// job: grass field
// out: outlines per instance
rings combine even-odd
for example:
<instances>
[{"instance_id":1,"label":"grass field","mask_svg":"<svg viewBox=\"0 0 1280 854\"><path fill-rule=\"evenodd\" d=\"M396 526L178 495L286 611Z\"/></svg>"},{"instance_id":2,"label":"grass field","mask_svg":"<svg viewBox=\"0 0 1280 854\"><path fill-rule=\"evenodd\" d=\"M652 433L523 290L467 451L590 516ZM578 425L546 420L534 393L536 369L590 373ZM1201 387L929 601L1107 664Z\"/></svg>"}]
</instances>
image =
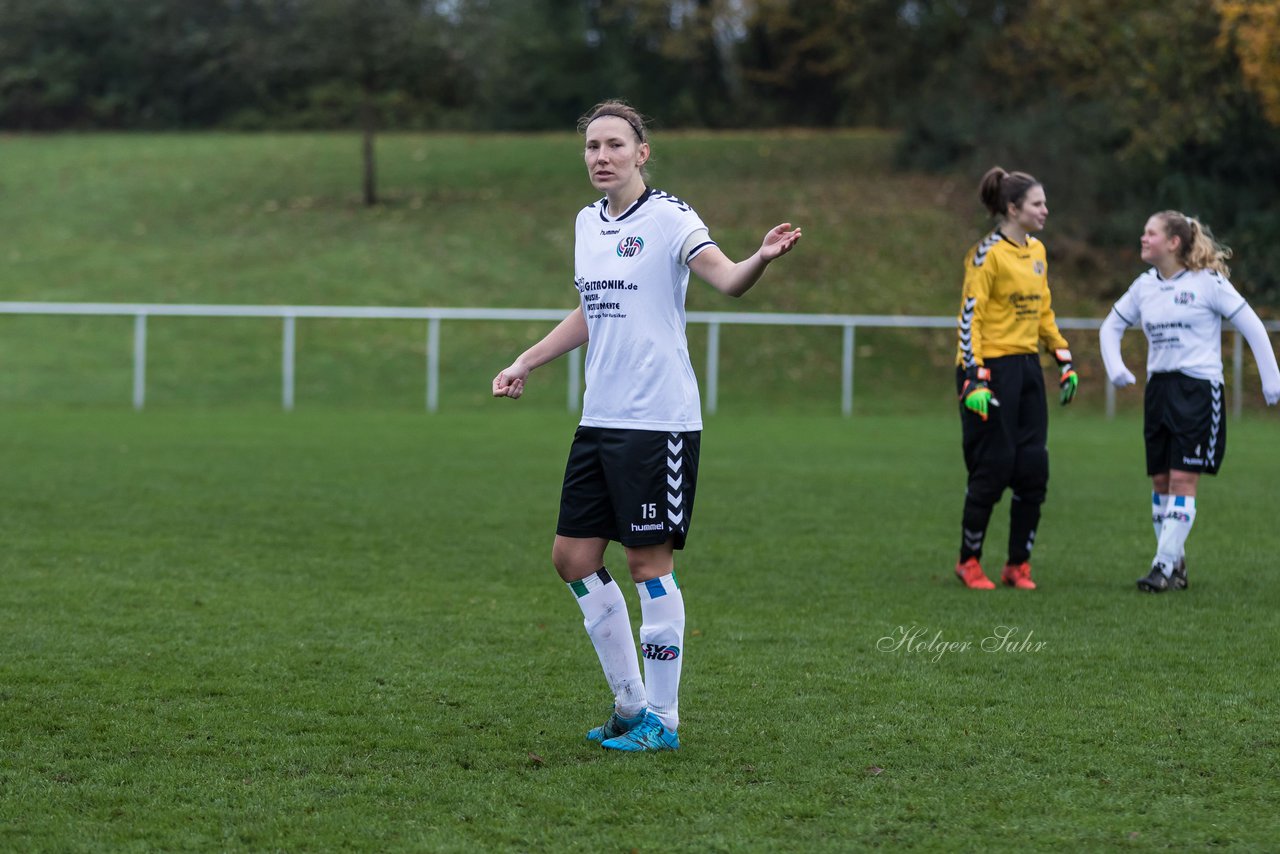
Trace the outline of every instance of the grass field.
<instances>
[{"instance_id":1,"label":"grass field","mask_svg":"<svg viewBox=\"0 0 1280 854\"><path fill-rule=\"evenodd\" d=\"M548 549L572 418L498 401L485 413L426 416L398 413L5 412L0 418L4 489L0 495L0 849L17 851L274 850L732 851L889 849L1010 850L1272 848L1280 836L1275 661L1280 625L1273 512L1280 432L1269 419L1234 421L1224 476L1206 483L1189 549L1190 591L1143 597L1133 587L1153 548L1136 421L1054 414L1052 487L1035 557L1039 592L965 592L951 576L963 479L952 412L920 417L719 417L708 420L694 534L679 564L689 612L680 753L655 756L609 756L581 736L607 712L605 688L572 598L549 569ZM989 542L1004 541L1003 503Z\"/></svg>"},{"instance_id":2,"label":"grass field","mask_svg":"<svg viewBox=\"0 0 1280 854\"><path fill-rule=\"evenodd\" d=\"M608 756L582 738L608 712L603 680L574 602L548 564L560 479L575 416L566 413L564 360L538 371L520 403L487 399L490 377L550 324L445 323L439 415L423 415L424 323L299 321L296 412L279 413L279 322L156 318L149 324L147 411L130 413L131 320L0 316L0 851L656 851L1273 849L1280 838L1275 652L1280 641L1274 512L1280 426L1260 406L1256 373L1247 357L1245 418L1232 422L1224 476L1203 484L1187 592L1147 598L1133 590L1153 551L1135 391L1120 394L1120 418L1100 418L1103 380L1092 335L1072 337L1083 380L1076 405L1052 412L1053 481L1034 560L1040 591L968 593L952 577L963 479L951 386L952 333L859 330L854 419L839 419L839 331L726 327L721 337L720 412L707 420L694 535L678 566L690 612L679 755ZM573 136L389 135L378 142L384 205L359 207L357 142L350 134L5 136L0 167L3 300L470 306L571 308L571 218L592 197ZM891 172L892 135L876 132L657 135L653 184L690 200L731 255L745 255L777 220L801 223L806 241L740 303L692 285L690 309L951 315L964 251L984 230L970 181ZM1119 256L1104 275L1052 255L1055 304L1063 315L1098 316L1138 269ZM999 565L1007 502L992 525L988 565ZM706 333L691 329L691 356L701 374ZM1139 373L1141 336L1127 336Z\"/></svg>"}]
</instances>

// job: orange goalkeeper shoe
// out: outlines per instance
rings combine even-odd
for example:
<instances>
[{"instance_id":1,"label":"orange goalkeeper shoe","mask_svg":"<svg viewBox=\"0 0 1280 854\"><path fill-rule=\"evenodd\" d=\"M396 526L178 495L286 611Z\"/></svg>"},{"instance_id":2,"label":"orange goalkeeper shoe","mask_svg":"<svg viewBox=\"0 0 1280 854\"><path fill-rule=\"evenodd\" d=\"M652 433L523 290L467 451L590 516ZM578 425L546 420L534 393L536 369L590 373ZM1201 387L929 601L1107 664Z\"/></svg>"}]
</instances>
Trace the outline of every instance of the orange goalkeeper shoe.
<instances>
[{"instance_id":1,"label":"orange goalkeeper shoe","mask_svg":"<svg viewBox=\"0 0 1280 854\"><path fill-rule=\"evenodd\" d=\"M1036 585L1031 578L1031 569L1029 563L1025 562L1018 564L1007 564L1002 571L1001 579L1004 584L1018 589L1031 590L1036 589Z\"/></svg>"},{"instance_id":2,"label":"orange goalkeeper shoe","mask_svg":"<svg viewBox=\"0 0 1280 854\"><path fill-rule=\"evenodd\" d=\"M957 564L956 569L956 574L962 583L970 589L976 589L987 590L994 589L995 585L985 574L977 558L971 557L966 560Z\"/></svg>"}]
</instances>

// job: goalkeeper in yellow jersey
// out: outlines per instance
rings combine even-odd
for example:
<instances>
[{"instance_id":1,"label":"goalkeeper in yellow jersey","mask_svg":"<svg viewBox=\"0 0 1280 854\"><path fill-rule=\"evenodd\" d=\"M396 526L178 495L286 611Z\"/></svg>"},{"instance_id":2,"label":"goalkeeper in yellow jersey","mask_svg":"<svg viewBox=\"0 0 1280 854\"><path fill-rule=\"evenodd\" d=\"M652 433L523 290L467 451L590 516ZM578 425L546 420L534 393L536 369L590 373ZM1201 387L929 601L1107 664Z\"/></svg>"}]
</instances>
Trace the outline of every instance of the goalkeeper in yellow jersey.
<instances>
[{"instance_id":1,"label":"goalkeeper in yellow jersey","mask_svg":"<svg viewBox=\"0 0 1280 854\"><path fill-rule=\"evenodd\" d=\"M957 391L959 396L964 456L968 474L957 576L970 589L994 589L994 583L985 575L980 562L991 512L1007 487L1012 490L1008 557L1000 578L1004 584L1028 591L1037 587L1031 578L1030 558L1048 482L1047 415L1045 386L1038 345L1043 341L1060 366L1060 401L1064 406L1073 399L1078 381L1067 342L1056 325L1048 285L1045 247L1032 234L1043 230L1048 213L1044 188L1031 175L994 168L985 174L980 185L980 199L998 223L994 231L967 252L961 309L958 321Z\"/></svg>"}]
</instances>

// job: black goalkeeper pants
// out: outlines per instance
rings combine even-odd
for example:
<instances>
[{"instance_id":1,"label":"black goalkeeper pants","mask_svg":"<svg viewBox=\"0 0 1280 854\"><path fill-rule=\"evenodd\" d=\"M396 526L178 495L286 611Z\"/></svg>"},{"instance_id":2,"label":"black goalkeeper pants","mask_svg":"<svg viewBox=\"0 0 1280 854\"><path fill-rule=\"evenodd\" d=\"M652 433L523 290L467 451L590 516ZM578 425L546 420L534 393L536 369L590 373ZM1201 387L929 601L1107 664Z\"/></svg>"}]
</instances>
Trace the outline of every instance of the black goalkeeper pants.
<instances>
[{"instance_id":1,"label":"black goalkeeper pants","mask_svg":"<svg viewBox=\"0 0 1280 854\"><path fill-rule=\"evenodd\" d=\"M1047 444L1048 419L1044 377L1038 354L1020 354L989 359L984 362L992 375L988 383L999 406L990 405L986 422L959 402L963 448L968 477L961 559L981 555L982 543L992 507L999 501L1006 489L1013 490L1009 555L1011 563L1028 560L1039 517L1040 506L1045 500L1049 475ZM964 370L957 369L957 394L963 388Z\"/></svg>"}]
</instances>

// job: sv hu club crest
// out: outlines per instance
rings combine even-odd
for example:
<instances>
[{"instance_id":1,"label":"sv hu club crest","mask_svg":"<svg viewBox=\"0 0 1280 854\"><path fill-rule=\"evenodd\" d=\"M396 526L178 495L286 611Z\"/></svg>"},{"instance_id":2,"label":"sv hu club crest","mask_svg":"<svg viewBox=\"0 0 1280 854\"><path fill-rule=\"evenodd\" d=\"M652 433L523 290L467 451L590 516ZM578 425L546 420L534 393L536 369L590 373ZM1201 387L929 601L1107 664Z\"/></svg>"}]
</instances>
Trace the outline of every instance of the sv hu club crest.
<instances>
[{"instance_id":1,"label":"sv hu club crest","mask_svg":"<svg viewBox=\"0 0 1280 854\"><path fill-rule=\"evenodd\" d=\"M617 248L617 254L619 257L628 258L638 255L643 248L644 242L642 238L638 236L628 236L619 241Z\"/></svg>"},{"instance_id":2,"label":"sv hu club crest","mask_svg":"<svg viewBox=\"0 0 1280 854\"><path fill-rule=\"evenodd\" d=\"M677 659L680 655L680 648L675 645L667 645L652 643L642 643L641 648L643 658L660 661L671 661Z\"/></svg>"}]
</instances>

